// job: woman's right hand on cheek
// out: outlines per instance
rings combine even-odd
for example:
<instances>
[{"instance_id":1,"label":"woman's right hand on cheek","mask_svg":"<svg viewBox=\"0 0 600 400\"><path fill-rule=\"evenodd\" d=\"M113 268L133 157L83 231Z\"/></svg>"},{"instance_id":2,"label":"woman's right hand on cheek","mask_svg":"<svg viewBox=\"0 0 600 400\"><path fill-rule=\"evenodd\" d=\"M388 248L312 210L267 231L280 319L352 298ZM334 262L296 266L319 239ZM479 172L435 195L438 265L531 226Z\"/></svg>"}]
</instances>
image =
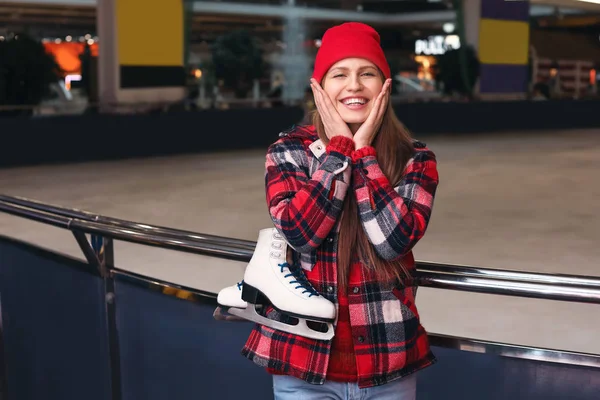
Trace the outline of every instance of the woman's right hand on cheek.
<instances>
[{"instance_id":1,"label":"woman's right hand on cheek","mask_svg":"<svg viewBox=\"0 0 600 400\"><path fill-rule=\"evenodd\" d=\"M354 138L348 126L343 120L329 97L315 79L311 79L310 82L316 106L324 126L326 135L330 139L335 136L345 136L351 139Z\"/></svg>"}]
</instances>

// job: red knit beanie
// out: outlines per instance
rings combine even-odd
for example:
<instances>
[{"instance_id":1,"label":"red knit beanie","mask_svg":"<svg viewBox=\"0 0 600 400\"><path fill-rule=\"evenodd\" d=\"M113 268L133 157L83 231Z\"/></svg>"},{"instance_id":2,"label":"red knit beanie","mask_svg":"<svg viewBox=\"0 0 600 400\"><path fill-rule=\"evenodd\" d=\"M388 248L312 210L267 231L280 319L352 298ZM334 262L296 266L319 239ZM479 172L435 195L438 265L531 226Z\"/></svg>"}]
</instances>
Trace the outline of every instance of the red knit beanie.
<instances>
[{"instance_id":1,"label":"red knit beanie","mask_svg":"<svg viewBox=\"0 0 600 400\"><path fill-rule=\"evenodd\" d=\"M390 77L390 69L380 44L380 37L377 31L370 26L362 23L354 22L347 22L333 27L327 30L323 36L321 46L317 53L312 77L319 83L332 65L341 60L347 58L363 58L368 60L375 64L383 73L386 79Z\"/></svg>"}]
</instances>

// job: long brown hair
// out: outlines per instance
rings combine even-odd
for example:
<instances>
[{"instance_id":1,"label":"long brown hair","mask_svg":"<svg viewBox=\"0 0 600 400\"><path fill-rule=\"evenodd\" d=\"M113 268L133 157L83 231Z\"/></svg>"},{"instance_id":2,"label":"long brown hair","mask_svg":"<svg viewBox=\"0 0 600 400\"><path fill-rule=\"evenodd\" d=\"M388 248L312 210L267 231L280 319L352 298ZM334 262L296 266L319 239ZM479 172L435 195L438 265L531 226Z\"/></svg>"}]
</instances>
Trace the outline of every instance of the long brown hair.
<instances>
[{"instance_id":1,"label":"long brown hair","mask_svg":"<svg viewBox=\"0 0 600 400\"><path fill-rule=\"evenodd\" d=\"M396 279L401 282L406 278L410 277L410 273L404 265L399 261L390 262L379 257L368 240L359 216L356 196L349 191L345 199L341 218L337 254L338 276L338 283L344 292L348 285L350 267L353 261L353 257L357 256L365 264L374 271L378 279L385 281ZM395 114L390 99L378 132L373 142L373 146L376 150L378 162L382 171L393 186L397 185L403 177L406 164L412 156L414 152L411 135ZM329 141L322 120L316 109L313 114L313 123L319 137L326 145Z\"/></svg>"}]
</instances>

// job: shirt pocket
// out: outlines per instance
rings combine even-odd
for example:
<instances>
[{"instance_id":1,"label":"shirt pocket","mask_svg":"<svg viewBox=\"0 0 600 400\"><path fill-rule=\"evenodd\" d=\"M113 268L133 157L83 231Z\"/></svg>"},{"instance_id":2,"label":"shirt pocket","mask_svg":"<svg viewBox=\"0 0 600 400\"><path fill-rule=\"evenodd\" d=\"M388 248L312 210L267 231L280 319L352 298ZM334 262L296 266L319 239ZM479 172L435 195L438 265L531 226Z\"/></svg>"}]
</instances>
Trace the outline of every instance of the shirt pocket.
<instances>
[{"instance_id":1,"label":"shirt pocket","mask_svg":"<svg viewBox=\"0 0 600 400\"><path fill-rule=\"evenodd\" d=\"M420 317L414 299L415 299L414 294L414 287L411 286L407 287L396 287L391 290L393 294L400 302L402 306L404 306L417 321L420 322Z\"/></svg>"},{"instance_id":2,"label":"shirt pocket","mask_svg":"<svg viewBox=\"0 0 600 400\"><path fill-rule=\"evenodd\" d=\"M374 302L370 309L369 322L368 322L371 338L374 344L383 346L392 352L405 355L390 362L390 368L394 369L398 369L402 368L407 351L418 337L421 329L418 317L405 301L399 299L402 298L401 289L383 290L378 296L378 301Z\"/></svg>"}]
</instances>

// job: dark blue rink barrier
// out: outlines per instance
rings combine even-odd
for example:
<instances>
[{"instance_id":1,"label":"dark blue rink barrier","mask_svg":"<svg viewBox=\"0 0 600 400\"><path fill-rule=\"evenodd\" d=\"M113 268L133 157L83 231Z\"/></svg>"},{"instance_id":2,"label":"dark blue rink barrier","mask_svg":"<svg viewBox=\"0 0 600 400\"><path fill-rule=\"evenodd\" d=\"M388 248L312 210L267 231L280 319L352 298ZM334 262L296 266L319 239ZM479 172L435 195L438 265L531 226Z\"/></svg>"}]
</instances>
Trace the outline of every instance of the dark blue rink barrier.
<instances>
[{"instance_id":1,"label":"dark blue rink barrier","mask_svg":"<svg viewBox=\"0 0 600 400\"><path fill-rule=\"evenodd\" d=\"M160 227L152 227L0 195L0 211L73 230L87 262L0 235L0 272L1 348L0 387L3 400L69 400L73 399L124 400L180 398L216 399L269 399L273 397L270 376L239 354L252 326L250 322L227 322L213 320L216 295L119 270L112 265L112 239L121 240L247 262L252 253L254 242L196 234ZM438 363L418 373L418 399L513 400L545 400L552 399L597 400L600 392L600 355L586 354L519 346L431 334L431 339ZM569 301L600 303L600 278L535 274L527 276L507 275L495 280L494 288L481 289L488 269L419 263L419 278L423 286ZM86 232L92 235L90 242L82 234Z\"/></svg>"},{"instance_id":2,"label":"dark blue rink barrier","mask_svg":"<svg viewBox=\"0 0 600 400\"><path fill-rule=\"evenodd\" d=\"M302 121L304 112L301 107L279 107L275 108L250 108L150 114L88 114L72 116L54 116L34 118L0 118L4 141L0 146L0 167L54 163L78 162L160 156L179 154L252 149L266 150L267 146L275 141L280 131ZM415 137L425 140L431 135L484 135L494 132L516 132L531 135L548 130L581 129L600 128L600 100L514 101L448 102L422 102L393 104L399 118L413 133ZM91 137L102 137L104 143L115 144L108 146L91 146L81 139L82 132ZM122 140L122 131L127 131L128 140Z\"/></svg>"}]
</instances>

